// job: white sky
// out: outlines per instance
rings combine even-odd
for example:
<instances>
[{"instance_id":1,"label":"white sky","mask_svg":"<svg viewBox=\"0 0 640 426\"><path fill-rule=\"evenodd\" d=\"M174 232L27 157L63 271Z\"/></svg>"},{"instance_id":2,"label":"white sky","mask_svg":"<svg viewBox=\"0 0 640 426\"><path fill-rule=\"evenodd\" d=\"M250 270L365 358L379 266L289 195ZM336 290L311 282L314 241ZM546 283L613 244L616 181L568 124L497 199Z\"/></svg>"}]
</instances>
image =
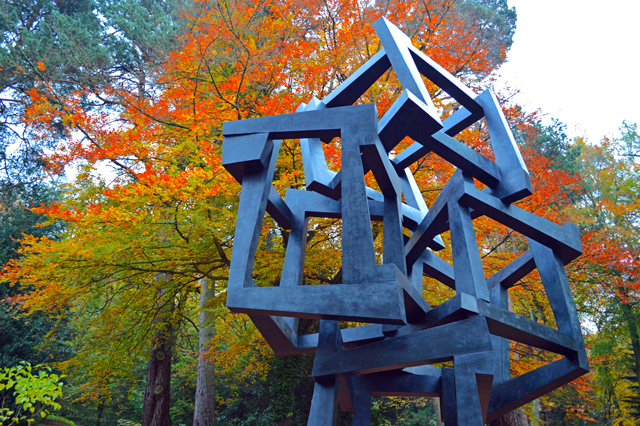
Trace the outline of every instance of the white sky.
<instances>
[{"instance_id":1,"label":"white sky","mask_svg":"<svg viewBox=\"0 0 640 426\"><path fill-rule=\"evenodd\" d=\"M605 135L618 135L618 128L624 119L640 124L640 0L610 0L606 2L591 0L508 0L509 5L516 8L518 14L517 27L512 47L508 54L508 61L499 71L502 77L496 84L496 89L505 84L521 92L513 99L528 111L540 109L542 113L548 114L543 122L555 116L567 125L567 136L586 136L589 142L595 143Z\"/></svg>"}]
</instances>

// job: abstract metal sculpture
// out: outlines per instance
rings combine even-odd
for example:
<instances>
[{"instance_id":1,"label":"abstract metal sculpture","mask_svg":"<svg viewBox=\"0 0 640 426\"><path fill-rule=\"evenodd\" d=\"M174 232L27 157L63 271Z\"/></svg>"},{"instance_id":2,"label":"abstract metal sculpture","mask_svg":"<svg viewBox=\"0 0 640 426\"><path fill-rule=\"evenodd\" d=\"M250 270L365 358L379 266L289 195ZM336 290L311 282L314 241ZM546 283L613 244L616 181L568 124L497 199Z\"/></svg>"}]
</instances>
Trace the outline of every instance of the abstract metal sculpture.
<instances>
[{"instance_id":1,"label":"abstract metal sculpture","mask_svg":"<svg viewBox=\"0 0 640 426\"><path fill-rule=\"evenodd\" d=\"M353 425L369 425L372 395L439 396L446 425L479 426L588 372L588 361L564 266L582 253L578 229L572 224L560 226L510 204L531 194L530 177L496 98L489 90L477 95L412 45L410 39L383 17L374 25L384 48L323 100L314 99L295 113L224 123L223 166L242 184L226 302L233 312L247 313L276 353L282 356L316 352L312 375L316 381L308 425L335 425L337 408L354 412ZM308 217L342 218L342 283L333 285L302 285ZM472 219L485 215L528 237L529 250L493 276L485 279ZM253 266L265 211L282 227L290 231L280 283L278 287L258 287L252 280ZM537 268L556 320L557 330L508 311L507 290ZM431 151L458 168L429 210L408 166ZM272 184L281 139L300 138L307 190L288 190L283 200ZM405 90L379 122L375 105L352 105L391 66ZM518 377L510 377L509 340L557 353L562 358ZM484 117L487 122L495 162L454 139L455 135ZM426 77L463 106L441 123L421 76ZM432 277L456 291L454 297L432 309L422 296L423 274ZM337 173L328 169L321 144L340 136L342 169ZM371 221L383 221L383 265L376 263ZM319 334L298 335L298 318L320 319ZM450 231L453 266L433 253L444 247L440 234ZM416 141L392 160L389 154L406 135ZM371 170L381 191L366 186L363 175ZM373 324L340 330L338 320ZM438 368L429 364L453 360L453 368ZM483 191L476 188L473 178L488 186ZM403 236L403 227L410 231L410 237Z\"/></svg>"}]
</instances>

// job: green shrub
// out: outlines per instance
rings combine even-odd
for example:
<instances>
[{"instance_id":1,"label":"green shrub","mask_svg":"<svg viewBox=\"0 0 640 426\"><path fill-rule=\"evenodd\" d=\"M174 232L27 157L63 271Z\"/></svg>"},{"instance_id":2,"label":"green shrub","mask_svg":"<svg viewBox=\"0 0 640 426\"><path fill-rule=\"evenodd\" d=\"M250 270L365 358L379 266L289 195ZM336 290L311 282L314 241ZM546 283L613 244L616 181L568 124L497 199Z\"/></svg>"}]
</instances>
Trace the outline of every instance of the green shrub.
<instances>
[{"instance_id":1,"label":"green shrub","mask_svg":"<svg viewBox=\"0 0 640 426\"><path fill-rule=\"evenodd\" d=\"M31 423L36 420L45 418L51 411L60 409L61 405L54 401L62 395L62 384L60 380L63 376L51 373L51 368L45 365L37 365L33 367L28 363L23 362L16 367L7 367L0 370L0 424L15 426Z\"/></svg>"}]
</instances>

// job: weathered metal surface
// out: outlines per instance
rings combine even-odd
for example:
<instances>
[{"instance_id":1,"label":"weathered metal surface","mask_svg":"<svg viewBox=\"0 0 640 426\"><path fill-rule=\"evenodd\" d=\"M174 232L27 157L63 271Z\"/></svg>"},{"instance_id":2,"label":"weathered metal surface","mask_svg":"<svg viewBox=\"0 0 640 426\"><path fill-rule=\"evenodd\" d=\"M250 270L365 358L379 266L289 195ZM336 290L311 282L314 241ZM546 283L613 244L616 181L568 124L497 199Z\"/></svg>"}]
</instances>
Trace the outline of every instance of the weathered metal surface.
<instances>
[{"instance_id":1,"label":"weathered metal surface","mask_svg":"<svg viewBox=\"0 0 640 426\"><path fill-rule=\"evenodd\" d=\"M275 352L282 356L316 352L313 373L316 383L308 425L335 426L337 409L355 410L353 425L369 425L372 395L439 396L446 426L479 426L588 372L586 352L564 267L582 253L578 232L573 224L561 226L510 204L531 194L531 179L499 104L490 90L478 95L421 52L390 22L383 18L374 24L384 48L323 100L315 99L299 107L296 113L224 123L223 165L242 186L226 302L232 311L247 313ZM341 218L342 222L342 281L330 286L302 285L309 217ZM529 238L529 250L486 280L472 220L485 215ZM281 278L277 287L258 287L251 278L263 219L267 212L289 235ZM508 311L508 290L537 268L559 328L548 327ZM307 190L287 190L283 200L272 184L281 139L299 137ZM458 168L431 208L427 207L409 166L431 152ZM405 90L379 121L375 105L353 105L367 89L391 67ZM509 340L560 354L563 358L519 377L510 377ZM484 117L495 162L456 140L455 135ZM445 120L440 119L423 82L425 76L463 106ZM422 298L423 274L437 280L457 292L453 298L433 308ZM321 145L337 136L341 138L342 170L330 171ZM377 264L371 222L383 221L383 263ZM319 334L298 335L299 318L319 319ZM450 231L453 265L433 253L444 248L442 233ZM407 135L416 141L394 158L389 155ZM368 322L373 324L340 330L338 321ZM371 170L380 191L365 186L364 174ZM453 368L437 368L428 364L451 361ZM486 185L484 190L476 189L474 178Z\"/></svg>"}]
</instances>

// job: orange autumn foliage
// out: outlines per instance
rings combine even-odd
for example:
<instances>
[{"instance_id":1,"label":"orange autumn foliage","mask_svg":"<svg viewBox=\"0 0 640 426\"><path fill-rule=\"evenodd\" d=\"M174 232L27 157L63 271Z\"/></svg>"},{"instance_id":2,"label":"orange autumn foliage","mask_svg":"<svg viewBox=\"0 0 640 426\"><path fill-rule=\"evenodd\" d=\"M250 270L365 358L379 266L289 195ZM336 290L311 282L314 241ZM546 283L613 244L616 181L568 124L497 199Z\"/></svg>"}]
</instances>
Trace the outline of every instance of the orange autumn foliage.
<instances>
[{"instance_id":1,"label":"orange autumn foliage","mask_svg":"<svg viewBox=\"0 0 640 426\"><path fill-rule=\"evenodd\" d=\"M24 120L45 138L62 129L65 139L47 161L54 174L72 166L79 170L63 201L36 209L53 220L65 221L67 230L60 240L26 238L21 258L6 266L4 279L30 285L34 289L20 301L27 310L45 310L73 317L77 326L87 332L77 344L78 354L67 366L92 371L87 389L103 391L108 378L127 365L116 354L124 352L140 357L148 346L156 305L177 301L173 320L177 326L194 313L193 298L203 277L214 282L218 293L224 295L238 187L220 165L221 124L225 121L291 112L314 96L322 98L381 48L370 23L383 15L402 26L420 48L449 71L477 89L505 57L505 46L488 46L481 35L480 23L460 15L453 0L379 2L376 8L361 0L249 0L211 3L197 2L194 9L184 13L190 30L181 35L181 48L169 54L165 65L148 90L142 92L121 86L107 86L102 93L78 92L62 97L53 85L44 81L30 93L32 103ZM523 208L562 224L568 220L566 190L578 186L578 177L554 170L547 160L531 151L523 153L534 180L534 195L520 202ZM247 352L256 346L262 351L265 345L248 323L229 319L221 308L216 326L220 328L211 354L232 361L246 354L246 363L225 362L225 369L246 369L255 357ZM309 238L310 250L305 271L308 282L329 283L339 270L339 241L335 241L335 223L316 223ZM477 232L488 276L526 250L525 239L490 221L479 218ZM283 251L283 234L268 220L256 269L257 282L276 283ZM429 155L414 166L416 178L432 203L454 169L447 163ZM302 187L304 181L300 153L295 141L285 141L277 174L276 188ZM534 275L514 292L514 310L526 315L542 306L538 321L554 322ZM376 103L382 115L401 91L392 73L387 73L360 101ZM463 132L461 140L488 156L487 132L481 125ZM86 110L81 100L96 95L115 105L115 110ZM525 117L516 107L505 112L523 134L536 117ZM433 85L428 86L445 116L456 106ZM325 151L333 167L340 167L339 145L332 144ZM540 359L522 357L523 371L536 366ZM104 173L107 164L114 171Z\"/></svg>"}]
</instances>

